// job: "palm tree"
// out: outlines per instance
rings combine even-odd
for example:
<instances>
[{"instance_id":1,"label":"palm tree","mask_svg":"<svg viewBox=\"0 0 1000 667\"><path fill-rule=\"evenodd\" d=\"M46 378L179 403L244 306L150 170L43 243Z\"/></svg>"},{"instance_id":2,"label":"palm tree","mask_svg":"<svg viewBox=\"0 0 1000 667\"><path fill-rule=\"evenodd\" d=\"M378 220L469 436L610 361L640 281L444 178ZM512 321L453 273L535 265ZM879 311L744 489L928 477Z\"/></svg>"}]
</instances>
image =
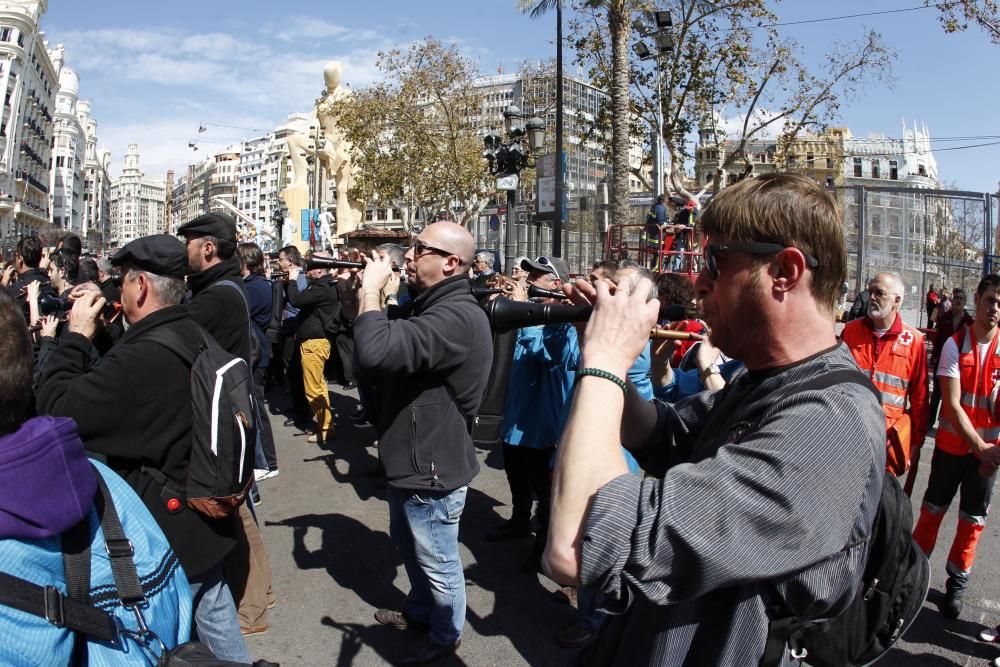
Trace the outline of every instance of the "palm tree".
<instances>
[{"instance_id":1,"label":"palm tree","mask_svg":"<svg viewBox=\"0 0 1000 667\"><path fill-rule=\"evenodd\" d=\"M585 4L591 7L604 9L607 14L611 39L612 55L611 90L611 124L612 128L611 161L613 178L610 202L611 223L626 223L629 209L628 198L629 157L630 139L629 133L631 112L629 85L629 62L628 43L630 35L630 19L634 0L585 0ZM531 18L537 18L555 8L557 12L557 136L556 229L561 227L562 177L559 158L562 152L562 58L561 54L562 40L561 11L562 0L517 0L519 10L530 14Z\"/></svg>"}]
</instances>

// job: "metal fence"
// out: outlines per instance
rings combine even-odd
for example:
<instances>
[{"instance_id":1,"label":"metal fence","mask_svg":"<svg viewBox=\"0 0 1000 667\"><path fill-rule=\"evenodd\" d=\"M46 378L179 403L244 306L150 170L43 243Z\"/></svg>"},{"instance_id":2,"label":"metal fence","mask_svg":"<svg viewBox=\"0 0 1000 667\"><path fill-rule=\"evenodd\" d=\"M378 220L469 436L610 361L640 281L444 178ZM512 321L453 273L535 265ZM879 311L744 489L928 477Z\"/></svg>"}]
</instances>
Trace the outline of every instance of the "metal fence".
<instances>
[{"instance_id":1,"label":"metal fence","mask_svg":"<svg viewBox=\"0 0 1000 667\"><path fill-rule=\"evenodd\" d=\"M848 302L878 271L891 271L900 274L906 287L906 307L922 311L923 297L931 286L973 290L984 273L1000 268L1000 255L994 255L998 216L998 194L966 191L858 186L842 186L831 188L842 207L848 258ZM585 273L604 253L603 210L572 210L563 231L562 254L573 273ZM510 241L515 255L535 256L549 254L552 249L552 222L538 222L530 208L516 212ZM505 252L502 215L495 218L490 226L491 215L483 215L473 225L472 230L480 247L496 250L502 258ZM649 206L632 206L628 224L642 223Z\"/></svg>"},{"instance_id":2,"label":"metal fence","mask_svg":"<svg viewBox=\"0 0 1000 667\"><path fill-rule=\"evenodd\" d=\"M949 289L960 287L973 291L984 273L992 270L995 235L996 195L969 191L855 186L834 188L844 213L844 230L848 254L848 281L852 295L864 288L870 278L880 271L890 271L901 275L905 286L904 307L921 315L906 319L925 324L924 296L931 287Z\"/></svg>"}]
</instances>

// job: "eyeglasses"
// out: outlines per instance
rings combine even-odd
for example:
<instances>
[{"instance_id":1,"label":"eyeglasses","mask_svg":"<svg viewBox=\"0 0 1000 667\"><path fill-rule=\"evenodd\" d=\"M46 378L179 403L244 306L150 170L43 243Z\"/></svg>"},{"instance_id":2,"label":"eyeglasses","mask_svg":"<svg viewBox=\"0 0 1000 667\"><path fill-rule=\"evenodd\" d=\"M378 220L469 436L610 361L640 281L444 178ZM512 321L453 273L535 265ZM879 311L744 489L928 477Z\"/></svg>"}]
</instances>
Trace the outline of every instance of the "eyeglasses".
<instances>
[{"instance_id":1,"label":"eyeglasses","mask_svg":"<svg viewBox=\"0 0 1000 667\"><path fill-rule=\"evenodd\" d=\"M729 252L744 253L754 255L768 255L775 254L792 246L786 246L773 243L753 242L751 243L713 244L706 245L703 256L705 269L712 280L717 280L719 275L716 258L716 254L722 252ZM814 269L818 267L819 263L817 259L810 255L804 255L808 267Z\"/></svg>"},{"instance_id":2,"label":"eyeglasses","mask_svg":"<svg viewBox=\"0 0 1000 667\"><path fill-rule=\"evenodd\" d=\"M455 254L450 251L432 246L426 244L418 238L414 238L412 247L414 251L414 258L430 253L434 253L443 256L449 256Z\"/></svg>"}]
</instances>

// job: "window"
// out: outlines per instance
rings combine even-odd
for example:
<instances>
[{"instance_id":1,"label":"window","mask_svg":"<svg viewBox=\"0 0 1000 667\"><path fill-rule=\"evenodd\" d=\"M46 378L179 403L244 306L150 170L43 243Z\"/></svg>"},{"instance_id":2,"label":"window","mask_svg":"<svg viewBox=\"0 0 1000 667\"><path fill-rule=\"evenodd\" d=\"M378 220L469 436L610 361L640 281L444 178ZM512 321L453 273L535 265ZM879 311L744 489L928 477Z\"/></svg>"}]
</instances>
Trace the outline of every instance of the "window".
<instances>
[{"instance_id":1,"label":"window","mask_svg":"<svg viewBox=\"0 0 1000 667\"><path fill-rule=\"evenodd\" d=\"M8 27L3 27L5 28L0 28L0 41L9 42L11 38L12 29Z\"/></svg>"},{"instance_id":2,"label":"window","mask_svg":"<svg viewBox=\"0 0 1000 667\"><path fill-rule=\"evenodd\" d=\"M855 177L862 177L862 158L853 158L853 172Z\"/></svg>"},{"instance_id":3,"label":"window","mask_svg":"<svg viewBox=\"0 0 1000 667\"><path fill-rule=\"evenodd\" d=\"M921 164L919 165L918 166L918 175L923 176L927 176L926 168L925 165Z\"/></svg>"},{"instance_id":4,"label":"window","mask_svg":"<svg viewBox=\"0 0 1000 667\"><path fill-rule=\"evenodd\" d=\"M898 172L898 162L895 160L889 160L889 178L892 180L898 180L899 177Z\"/></svg>"},{"instance_id":5,"label":"window","mask_svg":"<svg viewBox=\"0 0 1000 667\"><path fill-rule=\"evenodd\" d=\"M814 156L812 153L807 153L806 159L808 168L812 169L815 165L813 164L815 163Z\"/></svg>"},{"instance_id":6,"label":"window","mask_svg":"<svg viewBox=\"0 0 1000 667\"><path fill-rule=\"evenodd\" d=\"M829 169L833 169L834 167L834 161L832 157L827 157L826 160L826 168Z\"/></svg>"},{"instance_id":7,"label":"window","mask_svg":"<svg viewBox=\"0 0 1000 667\"><path fill-rule=\"evenodd\" d=\"M22 49L25 45L24 42L24 34L23 32L19 32L17 40L18 45L22 47Z\"/></svg>"},{"instance_id":8,"label":"window","mask_svg":"<svg viewBox=\"0 0 1000 667\"><path fill-rule=\"evenodd\" d=\"M880 178L880 164L878 160L872 160L871 162L872 178Z\"/></svg>"}]
</instances>

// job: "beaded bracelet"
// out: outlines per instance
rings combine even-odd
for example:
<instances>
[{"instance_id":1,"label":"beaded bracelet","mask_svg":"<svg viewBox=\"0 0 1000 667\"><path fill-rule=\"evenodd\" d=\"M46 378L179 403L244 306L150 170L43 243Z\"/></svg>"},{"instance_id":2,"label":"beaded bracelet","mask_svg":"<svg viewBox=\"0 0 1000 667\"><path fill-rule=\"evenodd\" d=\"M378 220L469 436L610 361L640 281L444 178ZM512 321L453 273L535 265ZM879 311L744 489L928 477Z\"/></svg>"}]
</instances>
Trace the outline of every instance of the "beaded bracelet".
<instances>
[{"instance_id":1,"label":"beaded bracelet","mask_svg":"<svg viewBox=\"0 0 1000 667\"><path fill-rule=\"evenodd\" d=\"M622 389L623 393L627 394L627 384L625 380L605 370L596 368L584 368L579 370L575 373L577 377L586 376L592 376L602 378L610 381L617 385Z\"/></svg>"}]
</instances>

